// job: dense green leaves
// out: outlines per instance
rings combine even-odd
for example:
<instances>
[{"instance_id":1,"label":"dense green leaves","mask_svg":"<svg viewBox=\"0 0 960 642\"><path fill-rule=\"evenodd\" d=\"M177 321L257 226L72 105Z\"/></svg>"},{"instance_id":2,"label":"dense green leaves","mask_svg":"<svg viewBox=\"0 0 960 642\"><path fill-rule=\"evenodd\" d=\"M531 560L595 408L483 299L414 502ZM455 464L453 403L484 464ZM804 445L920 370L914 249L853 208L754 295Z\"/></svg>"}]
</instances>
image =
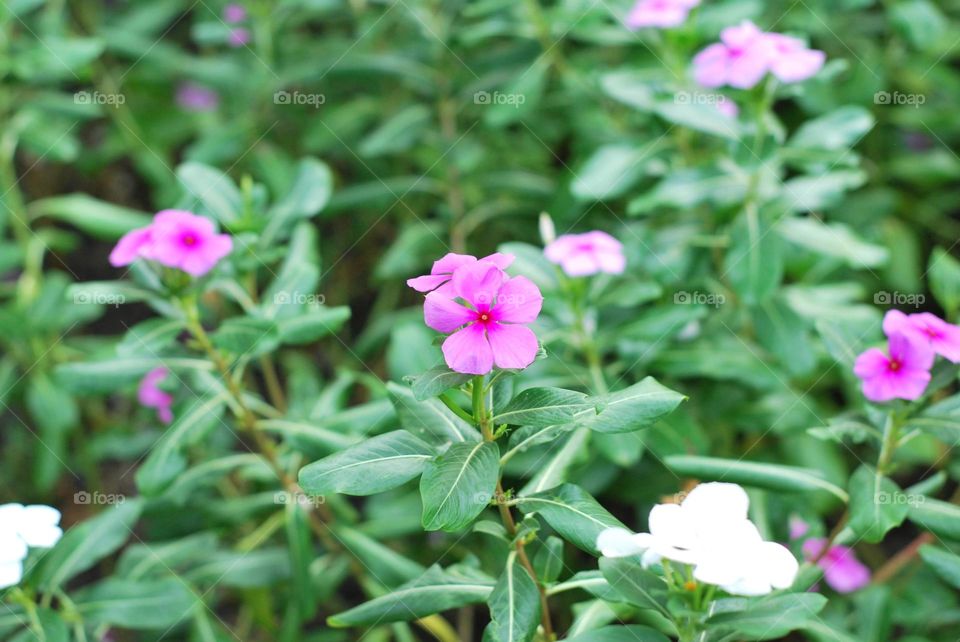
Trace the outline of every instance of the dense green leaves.
<instances>
[{"instance_id":1,"label":"dense green leaves","mask_svg":"<svg viewBox=\"0 0 960 642\"><path fill-rule=\"evenodd\" d=\"M491 618L498 642L522 642L531 638L540 621L541 607L539 592L535 583L526 570L516 560L516 553L512 552L508 557L507 564L489 598Z\"/></svg>"},{"instance_id":2,"label":"dense green leaves","mask_svg":"<svg viewBox=\"0 0 960 642\"><path fill-rule=\"evenodd\" d=\"M809 622L818 620L817 614L828 602L824 596L814 593L796 593L792 594L769 596L754 600L734 598L720 601L706 624L712 628L724 629L753 640L770 640L780 638L793 630L803 627Z\"/></svg>"},{"instance_id":3,"label":"dense green leaves","mask_svg":"<svg viewBox=\"0 0 960 642\"><path fill-rule=\"evenodd\" d=\"M638 558L630 557L624 558L600 558L600 569L603 576L618 595L621 600L645 609L653 609L666 613L667 585L663 578L644 568Z\"/></svg>"},{"instance_id":4,"label":"dense green leaves","mask_svg":"<svg viewBox=\"0 0 960 642\"><path fill-rule=\"evenodd\" d=\"M850 498L850 511L849 526L858 537L868 542L880 542L889 530L901 524L908 514L908 499L893 481L868 466L860 466L851 477L849 486Z\"/></svg>"},{"instance_id":5,"label":"dense green leaves","mask_svg":"<svg viewBox=\"0 0 960 642\"><path fill-rule=\"evenodd\" d=\"M675 409L685 399L683 395L665 387L651 377L647 377L639 382L627 388L610 394L598 400L597 405L599 412L595 417L588 416L583 419L592 430L603 433L616 433L629 432L649 427Z\"/></svg>"},{"instance_id":6,"label":"dense green leaves","mask_svg":"<svg viewBox=\"0 0 960 642\"><path fill-rule=\"evenodd\" d=\"M374 437L304 467L299 474L300 486L308 493L316 495L331 493L343 493L353 495L369 495L391 489L419 475L436 453L432 447L411 433L401 430Z\"/></svg>"},{"instance_id":7,"label":"dense green leaves","mask_svg":"<svg viewBox=\"0 0 960 642\"><path fill-rule=\"evenodd\" d=\"M566 540L588 552L597 554L596 541L600 531L610 527L623 527L622 523L601 506L594 498L581 488L572 484L565 484L556 488L531 495L518 497L518 506L524 513L539 515Z\"/></svg>"},{"instance_id":8,"label":"dense green leaves","mask_svg":"<svg viewBox=\"0 0 960 642\"><path fill-rule=\"evenodd\" d=\"M131 629L167 629L188 618L193 607L200 607L192 590L182 579L172 577L164 579L145 581L110 579L78 592L74 598L80 615L88 622L99 625L109 625Z\"/></svg>"},{"instance_id":9,"label":"dense green leaves","mask_svg":"<svg viewBox=\"0 0 960 642\"><path fill-rule=\"evenodd\" d=\"M521 392L493 417L493 423L543 427L552 425L569 423L582 411L591 407L586 394L557 388L531 388Z\"/></svg>"},{"instance_id":10,"label":"dense green leaves","mask_svg":"<svg viewBox=\"0 0 960 642\"><path fill-rule=\"evenodd\" d=\"M426 530L458 531L466 527L493 499L499 471L499 451L495 443L488 442L454 444L445 452L428 463L421 478L420 489L423 505L422 523Z\"/></svg>"}]
</instances>

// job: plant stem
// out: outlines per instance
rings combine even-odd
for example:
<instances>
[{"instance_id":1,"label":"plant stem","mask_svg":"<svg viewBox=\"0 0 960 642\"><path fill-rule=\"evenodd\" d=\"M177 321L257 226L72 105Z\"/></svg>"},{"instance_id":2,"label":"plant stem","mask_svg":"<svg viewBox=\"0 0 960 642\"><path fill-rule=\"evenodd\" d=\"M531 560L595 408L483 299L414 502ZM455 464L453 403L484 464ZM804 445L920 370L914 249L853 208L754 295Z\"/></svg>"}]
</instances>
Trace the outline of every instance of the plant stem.
<instances>
[{"instance_id":1,"label":"plant stem","mask_svg":"<svg viewBox=\"0 0 960 642\"><path fill-rule=\"evenodd\" d=\"M551 641L555 639L546 590L542 583L538 580L536 572L526 553L524 541L516 540L515 545L517 558L537 586L540 595L541 611L541 619L546 639ZM490 421L492 409L486 408L484 390L484 375L478 375L473 378L472 385L473 418L485 441L494 442L494 437ZM502 522L510 537L514 538L517 532L517 527L509 506L506 502L502 484L502 467L497 480L495 498Z\"/></svg>"},{"instance_id":2,"label":"plant stem","mask_svg":"<svg viewBox=\"0 0 960 642\"><path fill-rule=\"evenodd\" d=\"M877 475L883 475L889 472L894 454L896 450L901 422L901 420L896 411L891 411L888 415L884 430L882 443L877 465Z\"/></svg>"}]
</instances>

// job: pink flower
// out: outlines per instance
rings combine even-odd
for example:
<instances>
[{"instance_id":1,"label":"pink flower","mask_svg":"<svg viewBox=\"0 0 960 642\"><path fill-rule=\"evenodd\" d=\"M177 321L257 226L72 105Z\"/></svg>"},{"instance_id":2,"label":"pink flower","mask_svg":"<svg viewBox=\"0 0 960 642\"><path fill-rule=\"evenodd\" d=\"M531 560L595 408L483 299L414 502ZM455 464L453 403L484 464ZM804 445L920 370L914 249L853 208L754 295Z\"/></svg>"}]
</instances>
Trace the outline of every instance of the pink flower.
<instances>
[{"instance_id":1,"label":"pink flower","mask_svg":"<svg viewBox=\"0 0 960 642\"><path fill-rule=\"evenodd\" d=\"M628 15L625 24L632 29L637 29L646 27L667 28L679 26L686 20L690 10L699 4L701 0L638 0Z\"/></svg>"},{"instance_id":2,"label":"pink flower","mask_svg":"<svg viewBox=\"0 0 960 642\"><path fill-rule=\"evenodd\" d=\"M420 292L429 292L434 290L450 298L455 298L455 294L451 280L454 272L460 267L477 262L488 262L504 270L513 262L514 256L496 253L478 260L475 256L450 253L434 262L430 274L406 280L408 286Z\"/></svg>"},{"instance_id":3,"label":"pink flower","mask_svg":"<svg viewBox=\"0 0 960 642\"><path fill-rule=\"evenodd\" d=\"M147 373L140 382L138 390L138 402L145 407L156 409L158 417L161 421L168 424L173 420L172 408L173 400L172 395L160 389L159 385L170 372L164 367L158 367Z\"/></svg>"},{"instance_id":4,"label":"pink flower","mask_svg":"<svg viewBox=\"0 0 960 642\"><path fill-rule=\"evenodd\" d=\"M719 101L716 103L716 107L719 112L728 118L735 119L739 114L739 109L736 103L726 96L721 96Z\"/></svg>"},{"instance_id":5,"label":"pink flower","mask_svg":"<svg viewBox=\"0 0 960 642\"><path fill-rule=\"evenodd\" d=\"M799 82L815 75L824 66L825 54L821 51L809 49L801 40L778 33L765 33L749 20L728 28L721 31L721 42L709 45L693 59L695 80L704 87L717 87L728 85L742 89L749 89L757 85L768 72L787 83Z\"/></svg>"},{"instance_id":6,"label":"pink flower","mask_svg":"<svg viewBox=\"0 0 960 642\"><path fill-rule=\"evenodd\" d=\"M236 3L232 3L225 6L223 10L223 18L225 22L233 24L241 22L245 20L247 16L247 11L243 5Z\"/></svg>"},{"instance_id":7,"label":"pink flower","mask_svg":"<svg viewBox=\"0 0 960 642\"><path fill-rule=\"evenodd\" d=\"M168 267L177 268L196 277L206 274L225 256L232 250L232 239L228 234L217 234L214 225L209 219L181 210L165 210L158 213L149 226L131 231L122 237L110 255L110 263L116 267L128 265L138 258L144 258L156 261Z\"/></svg>"},{"instance_id":8,"label":"pink flower","mask_svg":"<svg viewBox=\"0 0 960 642\"><path fill-rule=\"evenodd\" d=\"M216 92L204 86L192 83L183 83L178 88L176 94L176 101L179 106L185 110L195 112L207 112L216 110L219 104L219 97Z\"/></svg>"},{"instance_id":9,"label":"pink flower","mask_svg":"<svg viewBox=\"0 0 960 642\"><path fill-rule=\"evenodd\" d=\"M465 374L482 375L491 371L494 366L505 369L520 369L529 366L535 359L538 349L538 341L533 332L522 324L533 322L539 314L542 303L542 296L538 288L529 280L521 276L511 278L498 266L488 261L474 261L458 267L453 273L452 286L455 296L465 302L466 306L439 291L430 292L425 298L424 313L426 325L442 333L453 333L443 342L442 349L446 363L451 369Z\"/></svg>"},{"instance_id":10,"label":"pink flower","mask_svg":"<svg viewBox=\"0 0 960 642\"><path fill-rule=\"evenodd\" d=\"M622 243L607 233L600 231L593 231L581 234L562 235L547 245L544 251L546 258L553 263L559 264L566 274L573 277L593 275L602 272L616 274L624 272L626 263Z\"/></svg>"},{"instance_id":11,"label":"pink flower","mask_svg":"<svg viewBox=\"0 0 960 642\"><path fill-rule=\"evenodd\" d=\"M247 45L251 39L250 31L248 29L240 27L241 28L235 28L231 30L228 38L228 42L231 47L238 48Z\"/></svg>"},{"instance_id":12,"label":"pink flower","mask_svg":"<svg viewBox=\"0 0 960 642\"><path fill-rule=\"evenodd\" d=\"M918 341L928 343L934 352L954 363L960 362L960 326L949 323L930 313L918 313L907 315L897 310L889 310L886 314L883 321L883 329L886 334L903 333Z\"/></svg>"},{"instance_id":13,"label":"pink flower","mask_svg":"<svg viewBox=\"0 0 960 642\"><path fill-rule=\"evenodd\" d=\"M825 580L830 587L841 593L848 593L859 589L869 584L871 577L871 571L857 559L854 551L850 547L839 545L834 545L816 562L823 570ZM811 560L815 559L820 555L827 543L825 538L812 538L803 543L803 552L806 559Z\"/></svg>"},{"instance_id":14,"label":"pink flower","mask_svg":"<svg viewBox=\"0 0 960 642\"><path fill-rule=\"evenodd\" d=\"M898 398L913 401L922 395L931 378L930 372L935 356L928 344L917 340L904 333L894 333L888 337L889 356L877 348L872 348L859 355L855 361L854 372L862 381L863 394L870 400L876 402L883 402Z\"/></svg>"}]
</instances>

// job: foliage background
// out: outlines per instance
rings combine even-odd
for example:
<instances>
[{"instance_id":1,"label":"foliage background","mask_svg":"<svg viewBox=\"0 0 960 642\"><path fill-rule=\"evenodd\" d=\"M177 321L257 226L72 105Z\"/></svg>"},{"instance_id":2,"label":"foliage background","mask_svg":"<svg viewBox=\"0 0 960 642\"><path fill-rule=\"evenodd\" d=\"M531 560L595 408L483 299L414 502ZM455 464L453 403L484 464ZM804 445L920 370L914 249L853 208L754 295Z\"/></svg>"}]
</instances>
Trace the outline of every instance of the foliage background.
<instances>
[{"instance_id":1,"label":"foliage background","mask_svg":"<svg viewBox=\"0 0 960 642\"><path fill-rule=\"evenodd\" d=\"M129 333L161 307L132 290L76 286L121 277L105 260L117 236L157 210L176 205L232 216L231 232L250 235L250 255L203 298L211 319L225 319L239 310L227 280L242 274L264 293L298 264L316 267L306 291L324 301L334 333L295 349L275 350L290 416L322 432L300 438L281 434L294 467L337 449L338 437L394 430L400 420L385 388L438 363L433 333L423 327L418 297L403 284L448 250L483 255L505 245L548 296L538 331L549 356L524 375L523 385L554 385L598 393L572 311L562 303L555 274L538 257L540 212L549 212L559 232L607 229L625 242L630 269L624 280L596 279L588 319L612 390L652 375L690 399L668 419L643 432L598 438L564 464L564 478L582 485L626 523L640 529L649 506L699 474L668 463L682 454L805 466L843 487L860 460L875 460L873 445L842 420L865 408L849 369L851 351L877 340L882 309L915 305L954 317L960 302L954 253L960 233L953 197L960 170L956 118L959 2L918 0L705 1L692 24L675 32L633 34L619 23L629 4L612 0L483 0L475 2L290 0L249 2L250 45L232 48L218 2L123 2L7 0L0 9L0 203L0 287L1 499L58 505L69 527L102 510L76 501L76 492L121 495L137 508L125 552L83 569L75 585L126 572L168 542L162 565L183 577L207 605L164 633L170 639L291 639L348 640L360 633L328 630L322 621L434 563L495 558L480 535L423 534L417 493L406 488L363 500L332 499L344 539L378 580L364 586L349 576L345 556L317 553L276 507L268 476L228 432L209 425L178 448L185 463L224 462L224 470L201 469L176 493L149 493L137 471L165 433L151 413L135 404L136 370L82 368L111 354L144 357ZM752 111L762 95L730 94L742 107L738 121L721 120L688 76L687 61L725 26L750 17L765 29L802 34L829 56L825 71L800 87L779 88L772 117L757 134ZM881 582L849 598L834 597L821 617L853 640L953 640L959 633L956 593L913 558L894 584ZM898 452L897 482L949 499L957 472L950 456L957 425L951 414L937 434L919 436ZM756 491L769 536L786 540L786 516L795 512L828 531L844 512L829 496ZM880 569L922 531L909 522L881 542L856 549L871 568ZM192 113L176 105L177 87L188 81L215 89L221 102L214 112ZM561 441L521 454L507 472L517 488L556 455ZM421 629L374 626L364 639L420 639ZM261 223L271 217L310 220L305 227L283 227L269 244ZM178 415L191 411L203 382L183 381ZM461 631L483 629L483 609L459 613ZM573 570L595 568L593 558L569 549L564 562ZM759 209L759 241L743 217L751 206ZM266 369L249 373L252 388L267 388ZM123 639L158 639L149 633L119 633ZM835 639L808 629L809 639ZM580 617L568 607L562 623Z\"/></svg>"}]
</instances>

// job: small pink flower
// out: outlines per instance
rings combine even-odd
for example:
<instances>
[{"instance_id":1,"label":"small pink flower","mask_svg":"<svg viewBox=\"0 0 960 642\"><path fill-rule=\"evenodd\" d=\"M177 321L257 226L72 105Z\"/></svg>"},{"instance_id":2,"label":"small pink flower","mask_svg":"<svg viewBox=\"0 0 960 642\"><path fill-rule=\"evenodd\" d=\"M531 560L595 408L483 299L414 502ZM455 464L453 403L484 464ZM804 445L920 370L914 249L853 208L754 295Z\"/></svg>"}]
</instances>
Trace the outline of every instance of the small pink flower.
<instances>
[{"instance_id":1,"label":"small pink flower","mask_svg":"<svg viewBox=\"0 0 960 642\"><path fill-rule=\"evenodd\" d=\"M425 298L424 313L426 325L439 332L452 334L441 345L445 360L450 368L461 373L477 375L487 374L495 366L505 369L520 369L529 366L535 359L538 349L538 341L533 332L523 324L533 322L539 314L542 303L542 295L534 283L522 276L510 278L499 266L487 261L475 261L457 268L453 274L452 285L456 297L465 302L466 306L438 291L429 292Z\"/></svg>"},{"instance_id":2,"label":"small pink flower","mask_svg":"<svg viewBox=\"0 0 960 642\"><path fill-rule=\"evenodd\" d=\"M250 32L247 28L239 27L231 30L228 38L228 42L231 47L237 48L245 46L250 42L251 38Z\"/></svg>"},{"instance_id":3,"label":"small pink flower","mask_svg":"<svg viewBox=\"0 0 960 642\"><path fill-rule=\"evenodd\" d=\"M691 9L699 4L701 0L638 0L628 15L625 24L632 29L637 29L646 27L661 28L668 28L678 26L685 22Z\"/></svg>"},{"instance_id":4,"label":"small pink flower","mask_svg":"<svg viewBox=\"0 0 960 642\"><path fill-rule=\"evenodd\" d=\"M547 245L544 251L546 258L555 264L559 264L566 274L573 277L588 276L601 272L619 274L624 271L626 263L622 243L607 233L600 231L592 231L581 234L562 235Z\"/></svg>"},{"instance_id":5,"label":"small pink flower","mask_svg":"<svg viewBox=\"0 0 960 642\"><path fill-rule=\"evenodd\" d=\"M847 593L855 591L869 584L871 577L871 571L857 559L852 548L840 545L834 545L816 562L823 570L824 578L828 585L836 591L842 593ZM806 559L811 560L815 559L820 555L827 543L825 538L812 538L803 543L803 552Z\"/></svg>"},{"instance_id":6,"label":"small pink flower","mask_svg":"<svg viewBox=\"0 0 960 642\"><path fill-rule=\"evenodd\" d=\"M960 362L960 326L949 323L930 313L918 313L907 315L897 310L889 310L886 314L883 321L883 329L886 334L903 333L921 342L928 342L934 352L954 363Z\"/></svg>"},{"instance_id":7,"label":"small pink flower","mask_svg":"<svg viewBox=\"0 0 960 642\"><path fill-rule=\"evenodd\" d=\"M214 91L204 86L192 83L183 83L178 88L176 94L176 101L178 105L186 111L199 112L207 112L216 110L219 104L219 95Z\"/></svg>"},{"instance_id":8,"label":"small pink flower","mask_svg":"<svg viewBox=\"0 0 960 642\"><path fill-rule=\"evenodd\" d=\"M160 389L159 385L169 373L168 368L158 367L147 373L140 382L138 390L138 402L145 407L156 409L158 417L162 422L169 424L173 419L172 408L173 400L172 395Z\"/></svg>"},{"instance_id":9,"label":"small pink flower","mask_svg":"<svg viewBox=\"0 0 960 642\"><path fill-rule=\"evenodd\" d=\"M716 107L719 112L728 118L735 119L739 114L739 109L736 103L731 99L725 96L721 96L719 101L716 103Z\"/></svg>"},{"instance_id":10,"label":"small pink flower","mask_svg":"<svg viewBox=\"0 0 960 642\"><path fill-rule=\"evenodd\" d=\"M168 267L177 268L196 277L206 274L225 256L232 250L232 239L228 234L217 234L214 225L209 219L181 210L165 210L158 213L149 226L131 231L122 237L110 255L110 263L116 267L128 265L138 258L144 258L156 261Z\"/></svg>"},{"instance_id":11,"label":"small pink flower","mask_svg":"<svg viewBox=\"0 0 960 642\"><path fill-rule=\"evenodd\" d=\"M244 21L247 17L247 11L243 5L235 3L232 3L225 6L223 10L223 18L225 22L233 24Z\"/></svg>"},{"instance_id":12,"label":"small pink flower","mask_svg":"<svg viewBox=\"0 0 960 642\"><path fill-rule=\"evenodd\" d=\"M870 400L876 402L883 402L898 398L913 401L922 395L931 378L930 372L935 356L929 345L902 333L894 333L889 336L888 344L889 356L877 348L872 348L859 355L855 361L854 372L862 381L863 394Z\"/></svg>"},{"instance_id":13,"label":"small pink flower","mask_svg":"<svg viewBox=\"0 0 960 642\"><path fill-rule=\"evenodd\" d=\"M492 254L479 260L475 256L450 253L434 262L430 274L406 280L408 286L420 292L429 292L434 290L443 295L451 298L456 297L451 280L453 273L460 267L477 262L488 262L504 270L513 262L513 256L498 253Z\"/></svg>"},{"instance_id":14,"label":"small pink flower","mask_svg":"<svg viewBox=\"0 0 960 642\"><path fill-rule=\"evenodd\" d=\"M781 34L769 33L765 37L772 46L771 73L784 83L793 83L805 80L815 75L823 67L826 54L822 51L809 49L802 40Z\"/></svg>"}]
</instances>

